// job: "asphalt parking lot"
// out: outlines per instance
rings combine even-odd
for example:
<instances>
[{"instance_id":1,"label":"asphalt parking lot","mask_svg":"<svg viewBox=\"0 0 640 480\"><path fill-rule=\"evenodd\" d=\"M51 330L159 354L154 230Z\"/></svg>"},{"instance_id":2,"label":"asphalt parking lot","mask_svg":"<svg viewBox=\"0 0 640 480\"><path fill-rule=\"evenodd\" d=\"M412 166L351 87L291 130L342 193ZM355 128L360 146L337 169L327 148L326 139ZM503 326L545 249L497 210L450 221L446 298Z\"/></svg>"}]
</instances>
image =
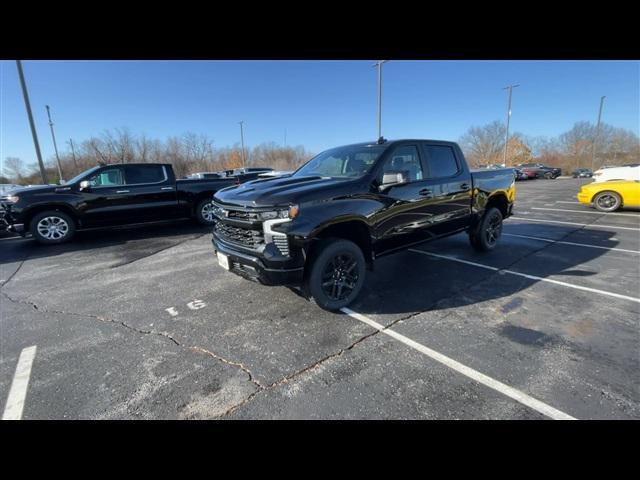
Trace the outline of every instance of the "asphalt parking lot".
<instances>
[{"instance_id":1,"label":"asphalt parking lot","mask_svg":"<svg viewBox=\"0 0 640 480\"><path fill-rule=\"evenodd\" d=\"M28 239L6 237L0 238L0 351L0 396L5 414L21 409L23 419L634 419L640 418L640 212L625 210L605 215L574 200L580 179L519 181L515 215L506 221L499 249L487 254L473 252L464 233L381 259L357 302L344 313L326 313L285 287L264 287L222 270L215 261L208 231L189 222L124 230L82 233L73 243L45 248ZM25 391L23 407L7 401L14 378L21 379Z\"/></svg>"}]
</instances>

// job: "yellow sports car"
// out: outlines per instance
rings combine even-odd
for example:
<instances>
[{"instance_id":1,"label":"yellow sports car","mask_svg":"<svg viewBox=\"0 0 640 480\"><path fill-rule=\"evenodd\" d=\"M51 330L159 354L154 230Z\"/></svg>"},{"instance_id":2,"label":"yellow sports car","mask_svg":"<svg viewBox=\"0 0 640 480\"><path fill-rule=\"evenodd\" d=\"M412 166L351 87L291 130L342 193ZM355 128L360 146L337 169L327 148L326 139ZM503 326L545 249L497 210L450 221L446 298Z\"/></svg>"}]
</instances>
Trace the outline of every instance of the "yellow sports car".
<instances>
[{"instance_id":1,"label":"yellow sports car","mask_svg":"<svg viewBox=\"0 0 640 480\"><path fill-rule=\"evenodd\" d=\"M611 180L613 181L595 182L582 186L580 192L576 195L579 202L587 204L592 204L598 210L604 212L611 212L616 210L623 206L630 207L640 208L640 181L618 180Z\"/></svg>"}]
</instances>

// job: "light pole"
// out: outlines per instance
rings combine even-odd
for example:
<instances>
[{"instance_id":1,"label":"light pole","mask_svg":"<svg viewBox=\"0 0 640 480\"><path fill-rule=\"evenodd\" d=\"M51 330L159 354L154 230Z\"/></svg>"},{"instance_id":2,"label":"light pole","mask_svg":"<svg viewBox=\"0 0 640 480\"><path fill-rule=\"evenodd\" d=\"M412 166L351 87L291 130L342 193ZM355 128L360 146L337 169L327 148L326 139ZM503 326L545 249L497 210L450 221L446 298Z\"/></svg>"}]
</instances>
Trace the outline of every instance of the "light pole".
<instances>
[{"instance_id":1,"label":"light pole","mask_svg":"<svg viewBox=\"0 0 640 480\"><path fill-rule=\"evenodd\" d=\"M602 113L604 100L607 97L602 96L600 100L600 104L597 123L596 129L596 133L592 145L592 166L591 170L594 171L595 164L596 150L596 146L598 139L600 130L601 116Z\"/></svg>"},{"instance_id":2,"label":"light pole","mask_svg":"<svg viewBox=\"0 0 640 480\"><path fill-rule=\"evenodd\" d=\"M245 150L244 146L243 127L243 121L240 121L239 124L240 124L241 142L242 150L242 154L243 168L245 168L246 167L245 162Z\"/></svg>"},{"instance_id":3,"label":"light pole","mask_svg":"<svg viewBox=\"0 0 640 480\"><path fill-rule=\"evenodd\" d=\"M382 64L387 62L387 60L380 60L371 66L378 68L378 141L382 140L381 127L381 106L382 84Z\"/></svg>"},{"instance_id":4,"label":"light pole","mask_svg":"<svg viewBox=\"0 0 640 480\"><path fill-rule=\"evenodd\" d=\"M25 105L29 121L37 157L42 178L43 184L48 184L45 167L43 163L36 131L31 109L30 102L27 89L21 62L20 60L16 60L17 67L22 90Z\"/></svg>"},{"instance_id":5,"label":"light pole","mask_svg":"<svg viewBox=\"0 0 640 480\"><path fill-rule=\"evenodd\" d=\"M507 158L507 153L509 134L509 129L511 113L512 92L513 88L519 87L519 84L514 85L510 85L502 89L504 90L509 89L508 105L507 120L506 129L505 142L503 160L503 167L506 166Z\"/></svg>"},{"instance_id":6,"label":"light pole","mask_svg":"<svg viewBox=\"0 0 640 480\"><path fill-rule=\"evenodd\" d=\"M50 112L50 107L47 105L45 105L46 108L53 141L54 149L56 157L59 176L59 181L61 185L64 182L63 177L61 165L58 153L53 126L53 123L51 119Z\"/></svg>"}]
</instances>

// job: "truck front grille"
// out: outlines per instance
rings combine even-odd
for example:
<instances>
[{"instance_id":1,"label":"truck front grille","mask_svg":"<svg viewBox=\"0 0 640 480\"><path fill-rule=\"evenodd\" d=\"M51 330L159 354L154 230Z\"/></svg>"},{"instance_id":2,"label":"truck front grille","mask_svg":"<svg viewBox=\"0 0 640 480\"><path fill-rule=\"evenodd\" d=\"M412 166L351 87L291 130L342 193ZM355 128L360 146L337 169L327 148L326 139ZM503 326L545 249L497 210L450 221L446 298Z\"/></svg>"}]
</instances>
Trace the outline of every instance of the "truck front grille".
<instances>
[{"instance_id":1,"label":"truck front grille","mask_svg":"<svg viewBox=\"0 0 640 480\"><path fill-rule=\"evenodd\" d=\"M221 221L217 221L214 228L217 235L219 235L223 240L246 247L254 249L260 244L264 242L263 231L238 227L231 225L222 223Z\"/></svg>"}]
</instances>

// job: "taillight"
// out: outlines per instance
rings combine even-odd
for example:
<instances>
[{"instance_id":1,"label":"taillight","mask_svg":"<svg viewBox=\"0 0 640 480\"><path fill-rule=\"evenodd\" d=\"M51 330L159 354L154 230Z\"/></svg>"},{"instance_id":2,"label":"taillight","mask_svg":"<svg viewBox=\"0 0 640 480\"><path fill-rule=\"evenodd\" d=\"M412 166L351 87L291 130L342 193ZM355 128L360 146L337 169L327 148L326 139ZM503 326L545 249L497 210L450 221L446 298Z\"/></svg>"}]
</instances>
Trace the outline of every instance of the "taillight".
<instances>
[{"instance_id":1,"label":"taillight","mask_svg":"<svg viewBox=\"0 0 640 480\"><path fill-rule=\"evenodd\" d=\"M236 177L236 179L235 184L238 185L240 184L240 181L238 177Z\"/></svg>"}]
</instances>

